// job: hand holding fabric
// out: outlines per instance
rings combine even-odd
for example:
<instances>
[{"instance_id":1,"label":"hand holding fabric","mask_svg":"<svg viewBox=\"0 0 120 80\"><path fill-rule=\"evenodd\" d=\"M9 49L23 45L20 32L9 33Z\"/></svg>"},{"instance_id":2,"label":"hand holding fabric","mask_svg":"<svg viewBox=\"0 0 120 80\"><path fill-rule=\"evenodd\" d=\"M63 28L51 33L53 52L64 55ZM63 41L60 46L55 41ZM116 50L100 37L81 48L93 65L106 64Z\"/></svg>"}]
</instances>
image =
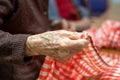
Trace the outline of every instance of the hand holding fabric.
<instances>
[{"instance_id":1,"label":"hand holding fabric","mask_svg":"<svg viewBox=\"0 0 120 80\"><path fill-rule=\"evenodd\" d=\"M28 37L26 44L27 45L26 48L26 55L28 56L43 55L52 57L59 61L66 61L70 59L74 54L82 50L82 48L86 46L89 42L87 39L80 39L80 37L81 33L76 32L72 32L63 30L58 30L56 31L50 31L40 34L33 35Z\"/></svg>"}]
</instances>

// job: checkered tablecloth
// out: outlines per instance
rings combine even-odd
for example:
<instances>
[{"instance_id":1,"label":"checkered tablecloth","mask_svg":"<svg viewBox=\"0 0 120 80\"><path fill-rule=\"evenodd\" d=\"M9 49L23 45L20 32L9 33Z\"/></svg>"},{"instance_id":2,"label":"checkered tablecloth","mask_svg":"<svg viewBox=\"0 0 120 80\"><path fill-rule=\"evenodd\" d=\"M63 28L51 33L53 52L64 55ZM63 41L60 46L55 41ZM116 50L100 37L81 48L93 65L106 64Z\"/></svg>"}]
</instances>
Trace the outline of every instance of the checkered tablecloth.
<instances>
[{"instance_id":1,"label":"checkered tablecloth","mask_svg":"<svg viewBox=\"0 0 120 80\"><path fill-rule=\"evenodd\" d=\"M116 49L120 50L120 22L116 21L109 20L105 21L102 25L101 28L97 29L98 28L93 28L88 30L89 35L91 35L93 39L94 43L95 41L95 46L99 47L100 48L109 48Z\"/></svg>"},{"instance_id":2,"label":"checkered tablecloth","mask_svg":"<svg viewBox=\"0 0 120 80\"><path fill-rule=\"evenodd\" d=\"M37 80L120 80L120 55L116 54L112 54L108 53L100 54L101 53L97 50L96 46L103 47L108 47L120 49L120 33L118 29L119 29L120 24L118 23L113 22L109 21L107 21L103 24L102 28L97 31L98 30L94 30L94 32L94 33L88 33L92 35L94 39L92 39L90 35L87 34L84 34L79 37L84 38L88 38L90 42L82 51L75 54L69 61L65 62L59 62L52 58L47 56L40 72L39 76ZM106 29L110 32L111 33L107 33ZM95 40L96 37L100 41ZM113 29L112 25L113 26L114 24L114 29ZM98 34L102 34L100 35L98 37ZM93 40L94 40L96 41L94 43ZM97 33L95 34L94 34L95 32ZM115 30L117 31L112 31ZM104 41L101 41L102 40Z\"/></svg>"}]
</instances>

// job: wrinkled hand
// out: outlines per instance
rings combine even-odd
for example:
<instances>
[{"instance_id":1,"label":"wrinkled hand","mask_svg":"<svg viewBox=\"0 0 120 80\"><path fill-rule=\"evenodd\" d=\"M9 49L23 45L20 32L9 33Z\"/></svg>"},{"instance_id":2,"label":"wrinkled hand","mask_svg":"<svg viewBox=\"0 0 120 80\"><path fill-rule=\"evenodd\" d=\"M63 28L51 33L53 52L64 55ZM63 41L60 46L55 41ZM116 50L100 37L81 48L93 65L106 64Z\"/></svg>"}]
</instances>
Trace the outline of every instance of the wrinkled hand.
<instances>
[{"instance_id":1,"label":"wrinkled hand","mask_svg":"<svg viewBox=\"0 0 120 80\"><path fill-rule=\"evenodd\" d=\"M29 56L40 55L44 55L52 57L59 61L66 61L70 59L74 54L82 50L82 48L86 46L88 44L88 40L84 39L80 39L80 37L81 33L73 32L63 30L59 30L57 31L51 31L40 34L29 36L26 43L27 47L26 45L26 55Z\"/></svg>"}]
</instances>

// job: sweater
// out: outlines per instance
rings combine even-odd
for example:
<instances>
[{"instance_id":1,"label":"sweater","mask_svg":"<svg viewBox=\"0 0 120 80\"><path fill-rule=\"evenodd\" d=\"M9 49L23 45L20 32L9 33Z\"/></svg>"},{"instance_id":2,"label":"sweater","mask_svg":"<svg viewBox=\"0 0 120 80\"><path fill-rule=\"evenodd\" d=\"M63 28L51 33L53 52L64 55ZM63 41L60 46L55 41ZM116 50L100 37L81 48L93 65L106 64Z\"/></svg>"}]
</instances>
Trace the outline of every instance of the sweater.
<instances>
[{"instance_id":1,"label":"sweater","mask_svg":"<svg viewBox=\"0 0 120 80\"><path fill-rule=\"evenodd\" d=\"M48 0L9 0L0 0L0 80L36 80L39 74L39 70L40 70L42 65L44 61L44 57L46 56L30 57L25 57L23 54L25 50L25 46L26 40L29 35L27 34L35 34L40 33L54 29L50 26L50 22L52 21L49 21L47 16Z\"/></svg>"}]
</instances>

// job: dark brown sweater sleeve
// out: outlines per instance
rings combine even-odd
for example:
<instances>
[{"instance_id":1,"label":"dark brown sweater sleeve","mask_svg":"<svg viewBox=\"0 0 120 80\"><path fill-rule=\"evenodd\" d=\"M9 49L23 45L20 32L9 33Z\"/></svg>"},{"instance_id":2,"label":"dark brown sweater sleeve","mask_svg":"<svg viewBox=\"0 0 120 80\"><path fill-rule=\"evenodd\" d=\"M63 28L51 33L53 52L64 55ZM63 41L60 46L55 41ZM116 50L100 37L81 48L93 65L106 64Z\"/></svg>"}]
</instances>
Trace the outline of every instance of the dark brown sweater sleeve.
<instances>
[{"instance_id":1,"label":"dark brown sweater sleeve","mask_svg":"<svg viewBox=\"0 0 120 80\"><path fill-rule=\"evenodd\" d=\"M29 35L19 34L15 35L11 35L10 33L2 31L1 29L0 31L0 64L2 60L2 62L11 62L18 63L24 61L24 54L23 56L25 46L26 40L28 36ZM14 1L16 0L0 0L0 26L1 28L3 23L4 25L4 17L9 16L7 15L11 14L14 9Z\"/></svg>"}]
</instances>

